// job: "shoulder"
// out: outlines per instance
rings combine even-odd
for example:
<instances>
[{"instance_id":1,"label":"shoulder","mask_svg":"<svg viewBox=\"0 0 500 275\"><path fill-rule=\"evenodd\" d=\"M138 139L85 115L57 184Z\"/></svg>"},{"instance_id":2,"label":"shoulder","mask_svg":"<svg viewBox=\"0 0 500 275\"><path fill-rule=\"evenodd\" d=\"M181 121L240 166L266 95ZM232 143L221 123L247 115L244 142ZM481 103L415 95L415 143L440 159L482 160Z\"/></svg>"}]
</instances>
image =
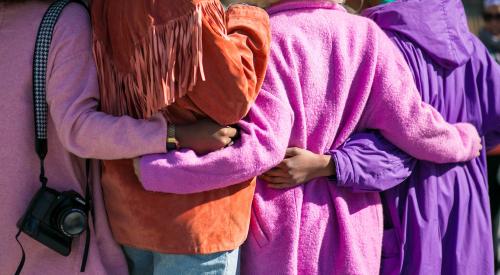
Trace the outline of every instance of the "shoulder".
<instances>
[{"instance_id":1,"label":"shoulder","mask_svg":"<svg viewBox=\"0 0 500 275\"><path fill-rule=\"evenodd\" d=\"M89 13L86 7L81 4L75 3L69 3L64 9L61 14L59 22L78 24L86 24L86 25L90 24L90 18Z\"/></svg>"},{"instance_id":2,"label":"shoulder","mask_svg":"<svg viewBox=\"0 0 500 275\"><path fill-rule=\"evenodd\" d=\"M71 3L65 7L55 27L54 32L53 40L54 44L61 43L69 43L74 45L66 45L69 46L77 46L77 49L73 49L78 51L78 44L81 44L81 46L89 47L91 38L90 16L87 10L83 5L75 3Z\"/></svg>"},{"instance_id":3,"label":"shoulder","mask_svg":"<svg viewBox=\"0 0 500 275\"><path fill-rule=\"evenodd\" d=\"M496 60L487 47L480 39L473 35L471 35L471 38L474 49L471 56L471 60L472 64L481 68L480 72L485 73L491 73L496 74L500 73L500 64L497 64Z\"/></svg>"},{"instance_id":4,"label":"shoulder","mask_svg":"<svg viewBox=\"0 0 500 275\"><path fill-rule=\"evenodd\" d=\"M90 22L90 17L87 10L82 4L72 3L64 8L54 29L50 52L49 59L49 67L55 69L60 67L78 56L86 60L92 57L92 36ZM82 63L83 59L79 61Z\"/></svg>"},{"instance_id":5,"label":"shoulder","mask_svg":"<svg viewBox=\"0 0 500 275\"><path fill-rule=\"evenodd\" d=\"M366 38L367 35L377 36L383 32L375 22L368 18L353 14L343 11L327 9L317 9L299 12L280 13L271 16L271 25L273 34L273 38L281 36L288 36L293 32L301 33L306 32L317 35L322 34L327 35L335 39L354 39L360 42L361 38Z\"/></svg>"}]
</instances>

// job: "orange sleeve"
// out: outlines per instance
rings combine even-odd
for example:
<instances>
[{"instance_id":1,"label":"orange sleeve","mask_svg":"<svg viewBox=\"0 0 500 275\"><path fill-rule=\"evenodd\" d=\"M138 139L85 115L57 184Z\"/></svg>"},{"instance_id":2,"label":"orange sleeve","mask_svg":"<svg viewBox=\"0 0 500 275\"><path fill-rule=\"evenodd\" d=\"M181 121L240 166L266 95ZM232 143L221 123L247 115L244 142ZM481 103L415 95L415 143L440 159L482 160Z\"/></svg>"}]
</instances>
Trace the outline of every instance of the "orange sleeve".
<instances>
[{"instance_id":1,"label":"orange sleeve","mask_svg":"<svg viewBox=\"0 0 500 275\"><path fill-rule=\"evenodd\" d=\"M225 15L225 26L227 30L226 35L215 27L214 19L209 12L203 15L203 62L205 81L199 80L193 90L187 95L195 105L209 117L222 125L227 125L236 123L247 114L258 94L265 76L270 46L270 36L269 17L265 11L256 7L244 5L234 5L229 8Z\"/></svg>"}]
</instances>

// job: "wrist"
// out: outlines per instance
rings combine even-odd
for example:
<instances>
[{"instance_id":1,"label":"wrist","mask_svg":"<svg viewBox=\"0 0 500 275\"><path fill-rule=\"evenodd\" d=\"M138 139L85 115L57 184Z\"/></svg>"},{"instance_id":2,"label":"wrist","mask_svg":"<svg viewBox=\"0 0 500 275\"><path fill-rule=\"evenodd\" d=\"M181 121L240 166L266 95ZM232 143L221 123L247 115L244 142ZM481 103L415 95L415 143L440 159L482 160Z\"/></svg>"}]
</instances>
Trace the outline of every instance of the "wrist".
<instances>
[{"instance_id":1,"label":"wrist","mask_svg":"<svg viewBox=\"0 0 500 275\"><path fill-rule=\"evenodd\" d=\"M166 145L167 151L175 150L179 148L179 142L177 138L177 130L175 125L173 124L169 124L167 127L167 136Z\"/></svg>"},{"instance_id":2,"label":"wrist","mask_svg":"<svg viewBox=\"0 0 500 275\"><path fill-rule=\"evenodd\" d=\"M329 155L318 155L318 162L319 164L317 174L318 177L331 177L335 175L336 173L335 165L331 156Z\"/></svg>"},{"instance_id":3,"label":"wrist","mask_svg":"<svg viewBox=\"0 0 500 275\"><path fill-rule=\"evenodd\" d=\"M134 159L133 160L134 171L138 179L140 180L140 159L138 158Z\"/></svg>"},{"instance_id":4,"label":"wrist","mask_svg":"<svg viewBox=\"0 0 500 275\"><path fill-rule=\"evenodd\" d=\"M189 124L184 124L182 125L176 125L176 137L178 144L179 148L189 148L192 146L192 142L190 138L190 137L194 136L192 134L193 131L190 128Z\"/></svg>"}]
</instances>

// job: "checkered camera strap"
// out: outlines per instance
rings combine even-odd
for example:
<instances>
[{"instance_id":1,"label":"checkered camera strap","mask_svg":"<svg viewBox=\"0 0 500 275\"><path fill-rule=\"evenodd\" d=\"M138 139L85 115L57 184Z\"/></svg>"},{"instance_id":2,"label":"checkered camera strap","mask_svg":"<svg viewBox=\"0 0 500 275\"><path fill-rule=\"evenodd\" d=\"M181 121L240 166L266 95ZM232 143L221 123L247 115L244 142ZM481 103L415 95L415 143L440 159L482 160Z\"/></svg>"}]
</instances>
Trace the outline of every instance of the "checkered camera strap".
<instances>
[{"instance_id":1,"label":"checkered camera strap","mask_svg":"<svg viewBox=\"0 0 500 275\"><path fill-rule=\"evenodd\" d=\"M80 2L73 0L56 0L48 8L43 17L39 27L36 39L33 60L33 92L34 112L35 134L35 149L40 161L40 182L44 188L47 184L47 178L45 177L44 160L48 152L47 137L48 105L46 99L46 77L49 53L53 35L53 31L58 20L64 8L71 2ZM20 274L24 266L26 257L24 249L18 239L21 233L21 229L15 237L21 247L22 253L22 257L15 274ZM87 232L84 256L80 272L84 272L88 254L90 235L87 227ZM89 162L87 161L87 181L86 200L90 203L89 181L88 183L89 171Z\"/></svg>"},{"instance_id":2,"label":"checkered camera strap","mask_svg":"<svg viewBox=\"0 0 500 275\"><path fill-rule=\"evenodd\" d=\"M49 7L44 16L39 27L36 41L33 62L33 93L35 124L35 147L41 163L40 180L44 187L47 183L47 178L45 177L44 164L44 160L48 150L47 145L47 128L48 106L46 100L46 75L49 52L54 28L63 9L72 0L57 0Z\"/></svg>"}]
</instances>

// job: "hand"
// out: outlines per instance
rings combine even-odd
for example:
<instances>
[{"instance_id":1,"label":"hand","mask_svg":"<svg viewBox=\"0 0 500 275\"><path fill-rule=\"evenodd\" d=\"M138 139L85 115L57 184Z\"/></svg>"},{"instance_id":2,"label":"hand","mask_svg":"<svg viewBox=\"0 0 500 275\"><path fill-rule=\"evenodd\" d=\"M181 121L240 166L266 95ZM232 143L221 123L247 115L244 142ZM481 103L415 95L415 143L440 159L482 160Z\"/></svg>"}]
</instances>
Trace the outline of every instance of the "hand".
<instances>
[{"instance_id":1,"label":"hand","mask_svg":"<svg viewBox=\"0 0 500 275\"><path fill-rule=\"evenodd\" d=\"M176 125L176 137L181 148L190 148L198 154L205 154L224 148L232 143L232 139L237 135L237 131L235 128L222 126L213 121L208 119L203 119L192 124L182 125Z\"/></svg>"},{"instance_id":2,"label":"hand","mask_svg":"<svg viewBox=\"0 0 500 275\"><path fill-rule=\"evenodd\" d=\"M138 158L137 158L133 159L133 161L134 171L138 179L140 180L140 159Z\"/></svg>"},{"instance_id":3,"label":"hand","mask_svg":"<svg viewBox=\"0 0 500 275\"><path fill-rule=\"evenodd\" d=\"M476 157L479 157L481 154L483 148L482 143L482 139L479 138L477 142L479 142L478 149L479 149L477 153Z\"/></svg>"},{"instance_id":4,"label":"hand","mask_svg":"<svg viewBox=\"0 0 500 275\"><path fill-rule=\"evenodd\" d=\"M260 176L260 178L268 182L270 187L273 188L280 189L291 188L307 182L317 177L330 176L335 174L335 169L334 164L329 155L321 155L299 148L288 148L286 154L285 158L279 165Z\"/></svg>"}]
</instances>

